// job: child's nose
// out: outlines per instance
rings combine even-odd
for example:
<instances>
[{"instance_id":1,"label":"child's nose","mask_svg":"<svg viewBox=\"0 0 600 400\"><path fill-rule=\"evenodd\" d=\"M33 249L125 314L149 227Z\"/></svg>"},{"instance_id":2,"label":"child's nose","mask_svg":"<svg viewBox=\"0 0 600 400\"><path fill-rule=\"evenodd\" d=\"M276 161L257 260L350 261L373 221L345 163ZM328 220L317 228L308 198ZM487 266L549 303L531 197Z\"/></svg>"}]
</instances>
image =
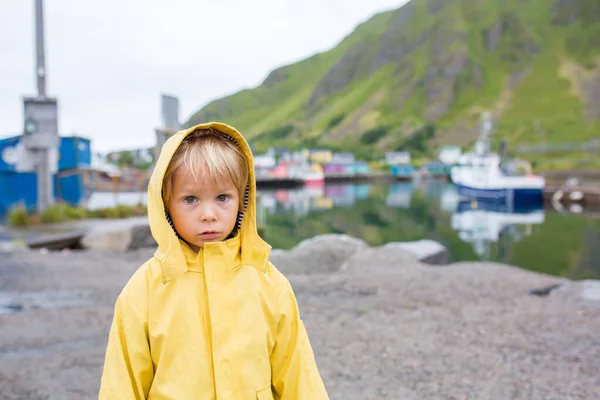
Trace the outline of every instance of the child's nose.
<instances>
[{"instance_id":1,"label":"child's nose","mask_svg":"<svg viewBox=\"0 0 600 400\"><path fill-rule=\"evenodd\" d=\"M209 204L203 204L201 208L201 212L200 216L202 221L211 222L216 220L216 214L213 206Z\"/></svg>"}]
</instances>

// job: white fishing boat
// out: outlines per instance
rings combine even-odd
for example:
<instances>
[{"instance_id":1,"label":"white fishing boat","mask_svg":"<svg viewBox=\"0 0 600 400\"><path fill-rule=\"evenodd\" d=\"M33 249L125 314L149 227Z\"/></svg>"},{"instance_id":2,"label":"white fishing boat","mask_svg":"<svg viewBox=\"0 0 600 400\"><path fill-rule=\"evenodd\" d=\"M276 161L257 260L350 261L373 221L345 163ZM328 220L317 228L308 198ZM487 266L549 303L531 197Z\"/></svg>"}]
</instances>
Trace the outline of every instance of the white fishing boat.
<instances>
[{"instance_id":1,"label":"white fishing boat","mask_svg":"<svg viewBox=\"0 0 600 400\"><path fill-rule=\"evenodd\" d=\"M544 178L533 174L530 165L526 161L509 159L503 154L499 154L491 151L490 138L492 127L489 114L483 116L481 136L475 145L474 151L466 153L459 158L457 164L451 168L451 181L457 185L458 191L461 196L482 201L502 202L512 205L541 204L543 200L543 193L545 182Z\"/></svg>"}]
</instances>

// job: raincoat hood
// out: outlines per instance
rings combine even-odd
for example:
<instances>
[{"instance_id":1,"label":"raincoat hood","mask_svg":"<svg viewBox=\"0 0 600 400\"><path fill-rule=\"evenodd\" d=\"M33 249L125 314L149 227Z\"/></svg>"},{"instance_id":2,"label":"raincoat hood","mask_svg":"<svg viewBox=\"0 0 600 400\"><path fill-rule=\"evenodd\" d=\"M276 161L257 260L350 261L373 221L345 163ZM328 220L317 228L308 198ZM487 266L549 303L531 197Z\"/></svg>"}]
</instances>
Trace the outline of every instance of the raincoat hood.
<instances>
[{"instance_id":1,"label":"raincoat hood","mask_svg":"<svg viewBox=\"0 0 600 400\"><path fill-rule=\"evenodd\" d=\"M231 260L239 256L241 265L248 265L263 271L267 268L271 247L257 234L256 213L256 183L252 153L248 144L241 134L235 128L222 123L212 122L197 125L188 129L180 131L167 140L162 149L149 183L148 192L148 212L151 231L158 246L155 256L161 263L163 275L163 283L167 283L174 278L188 269L190 264L197 262L210 254L227 254ZM183 241L179 239L167 218L162 197L162 186L165 173L173 155L185 137L196 130L211 128L220 131L235 141L245 157L248 168L248 180L245 210L241 210L243 215L237 236L224 242L205 243L204 248L199 250L199 257L193 253ZM231 267L236 267L232 262Z\"/></svg>"}]
</instances>

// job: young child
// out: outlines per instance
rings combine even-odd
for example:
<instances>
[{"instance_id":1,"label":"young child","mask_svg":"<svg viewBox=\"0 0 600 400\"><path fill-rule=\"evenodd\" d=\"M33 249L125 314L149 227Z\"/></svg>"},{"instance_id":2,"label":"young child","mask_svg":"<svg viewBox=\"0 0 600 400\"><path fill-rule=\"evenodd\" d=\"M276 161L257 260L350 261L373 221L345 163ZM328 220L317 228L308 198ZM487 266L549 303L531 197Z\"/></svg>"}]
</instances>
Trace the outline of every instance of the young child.
<instances>
[{"instance_id":1,"label":"young child","mask_svg":"<svg viewBox=\"0 0 600 400\"><path fill-rule=\"evenodd\" d=\"M256 226L256 187L252 155L247 143L238 131L226 124L208 123L177 133L165 143L149 184L148 209L151 231L158 245L156 253L131 278L116 301L114 317L109 336L99 397L108 400L120 399L227 400L250 399L316 400L329 399L317 368L307 333L300 317L295 296L287 279L269 262L270 246L258 236Z\"/></svg>"}]
</instances>

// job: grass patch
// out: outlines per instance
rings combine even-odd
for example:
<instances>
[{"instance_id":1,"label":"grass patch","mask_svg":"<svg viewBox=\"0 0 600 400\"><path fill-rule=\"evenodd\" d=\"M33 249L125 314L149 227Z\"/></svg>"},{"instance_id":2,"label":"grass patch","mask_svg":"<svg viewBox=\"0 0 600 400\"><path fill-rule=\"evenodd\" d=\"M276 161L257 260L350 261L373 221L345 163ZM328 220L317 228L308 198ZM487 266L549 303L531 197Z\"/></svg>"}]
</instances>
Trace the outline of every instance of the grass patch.
<instances>
[{"instance_id":1,"label":"grass patch","mask_svg":"<svg viewBox=\"0 0 600 400\"><path fill-rule=\"evenodd\" d=\"M30 214L23 206L18 206L10 210L7 217L8 225L14 227L22 227L44 223L59 223L74 220L80 220L88 218L103 219L116 219L147 215L147 208L144 204L132 205L119 205L113 208L104 208L95 210L91 210L81 207L74 207L65 203L60 203L50 207L40 215L34 213Z\"/></svg>"}]
</instances>

